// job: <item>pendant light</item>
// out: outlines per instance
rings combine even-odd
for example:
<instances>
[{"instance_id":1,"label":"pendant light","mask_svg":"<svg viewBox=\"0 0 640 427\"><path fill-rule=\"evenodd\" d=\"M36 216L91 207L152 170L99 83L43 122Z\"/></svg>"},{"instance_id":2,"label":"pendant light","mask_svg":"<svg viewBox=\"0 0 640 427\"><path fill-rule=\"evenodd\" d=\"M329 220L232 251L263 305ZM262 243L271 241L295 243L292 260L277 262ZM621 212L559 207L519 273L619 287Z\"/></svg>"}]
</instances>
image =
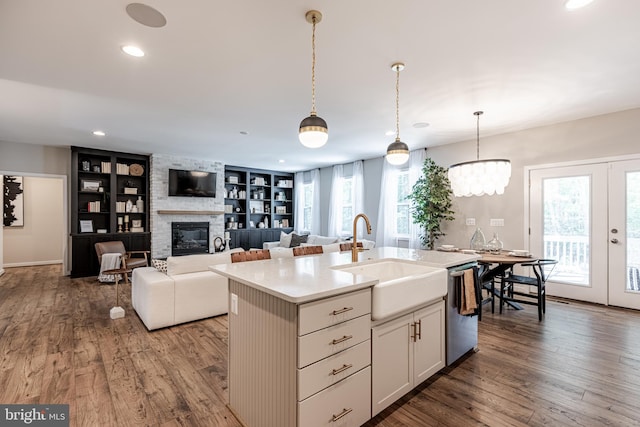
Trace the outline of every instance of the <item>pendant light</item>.
<instances>
[{"instance_id":1,"label":"pendant light","mask_svg":"<svg viewBox=\"0 0 640 427\"><path fill-rule=\"evenodd\" d=\"M503 159L497 159L479 160L479 120L484 111L477 111L473 113L477 118L477 160L455 164L451 166L448 171L448 176L454 196L459 197L479 196L484 195L503 194L506 186L508 185L511 174L511 165L509 160Z\"/></svg>"},{"instance_id":2,"label":"pendant light","mask_svg":"<svg viewBox=\"0 0 640 427\"><path fill-rule=\"evenodd\" d=\"M312 33L312 106L310 115L300 123L299 132L299 140L305 147L312 148L318 148L324 146L328 139L328 127L326 122L321 117L317 116L315 106L315 32L316 24L322 20L322 14L318 11L312 10L307 12L305 16L307 21L312 24L313 28Z\"/></svg>"},{"instance_id":3,"label":"pendant light","mask_svg":"<svg viewBox=\"0 0 640 427\"><path fill-rule=\"evenodd\" d=\"M401 141L399 135L399 77L400 73L405 67L403 63L394 63L391 68L396 72L396 140L388 146L386 158L389 163L393 165L403 165L409 158L409 150L407 144Z\"/></svg>"}]
</instances>

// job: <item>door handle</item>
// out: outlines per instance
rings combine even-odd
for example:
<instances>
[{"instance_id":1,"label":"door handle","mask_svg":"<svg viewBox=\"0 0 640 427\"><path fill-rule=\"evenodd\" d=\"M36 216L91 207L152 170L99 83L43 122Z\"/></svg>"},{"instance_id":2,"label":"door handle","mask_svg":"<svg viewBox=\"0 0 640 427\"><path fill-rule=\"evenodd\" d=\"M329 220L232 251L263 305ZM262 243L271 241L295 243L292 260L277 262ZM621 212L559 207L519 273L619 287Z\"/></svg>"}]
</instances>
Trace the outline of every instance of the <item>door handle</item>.
<instances>
[{"instance_id":1,"label":"door handle","mask_svg":"<svg viewBox=\"0 0 640 427\"><path fill-rule=\"evenodd\" d=\"M610 242L615 244L619 243L618 239L614 238L610 240Z\"/></svg>"}]
</instances>

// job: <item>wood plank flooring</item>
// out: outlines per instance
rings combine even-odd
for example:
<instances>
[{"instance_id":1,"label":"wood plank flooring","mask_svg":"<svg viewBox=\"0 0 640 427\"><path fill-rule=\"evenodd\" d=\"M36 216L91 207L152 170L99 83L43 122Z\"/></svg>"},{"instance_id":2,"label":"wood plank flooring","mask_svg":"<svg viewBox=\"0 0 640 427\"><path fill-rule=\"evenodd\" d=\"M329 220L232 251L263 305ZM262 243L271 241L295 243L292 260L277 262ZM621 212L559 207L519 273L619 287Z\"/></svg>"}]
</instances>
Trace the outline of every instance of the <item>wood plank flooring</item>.
<instances>
[{"instance_id":1,"label":"wood plank flooring","mask_svg":"<svg viewBox=\"0 0 640 427\"><path fill-rule=\"evenodd\" d=\"M151 332L147 331L130 306L130 287L123 286L120 301L126 312L125 319L110 320L108 311L115 303L115 286L98 283L95 278L73 279L61 276L60 265L9 269L0 278L0 403L69 403L72 426L240 426L226 406L227 316L222 316ZM545 320L538 322L535 308L492 315L487 305L480 326L480 351L466 357L455 366L446 368L373 419L365 426L640 426L640 312L566 301L549 300Z\"/></svg>"}]
</instances>

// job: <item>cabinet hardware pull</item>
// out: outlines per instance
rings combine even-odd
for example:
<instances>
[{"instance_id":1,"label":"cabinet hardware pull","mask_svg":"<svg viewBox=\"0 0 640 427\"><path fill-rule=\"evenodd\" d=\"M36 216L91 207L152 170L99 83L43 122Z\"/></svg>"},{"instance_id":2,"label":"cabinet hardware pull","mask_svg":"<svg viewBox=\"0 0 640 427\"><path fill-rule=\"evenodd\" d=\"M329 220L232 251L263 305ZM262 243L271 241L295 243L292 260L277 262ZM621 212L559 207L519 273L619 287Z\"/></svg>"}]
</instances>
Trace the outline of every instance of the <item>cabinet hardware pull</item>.
<instances>
[{"instance_id":1,"label":"cabinet hardware pull","mask_svg":"<svg viewBox=\"0 0 640 427\"><path fill-rule=\"evenodd\" d=\"M352 308L354 307L345 307L339 310L334 310L332 313L332 315L336 315L341 314L347 312L354 309Z\"/></svg>"},{"instance_id":2,"label":"cabinet hardware pull","mask_svg":"<svg viewBox=\"0 0 640 427\"><path fill-rule=\"evenodd\" d=\"M414 322L415 323L411 323L412 332L410 338L415 342L417 341L416 336L416 323Z\"/></svg>"},{"instance_id":3,"label":"cabinet hardware pull","mask_svg":"<svg viewBox=\"0 0 640 427\"><path fill-rule=\"evenodd\" d=\"M346 370L351 368L354 365L350 364L344 364L341 368L335 369L332 370L332 375L336 375Z\"/></svg>"},{"instance_id":4,"label":"cabinet hardware pull","mask_svg":"<svg viewBox=\"0 0 640 427\"><path fill-rule=\"evenodd\" d=\"M341 338L337 339L333 339L331 343L333 345L338 344L342 342L346 341L354 337L351 335L346 335Z\"/></svg>"},{"instance_id":5,"label":"cabinet hardware pull","mask_svg":"<svg viewBox=\"0 0 640 427\"><path fill-rule=\"evenodd\" d=\"M351 408L344 408L342 412L340 414L336 415L334 414L332 417L332 422L335 422L342 418L351 412L352 412L353 409Z\"/></svg>"},{"instance_id":6,"label":"cabinet hardware pull","mask_svg":"<svg viewBox=\"0 0 640 427\"><path fill-rule=\"evenodd\" d=\"M416 322L417 326L417 331L416 333L417 339L421 339L421 320L419 320Z\"/></svg>"}]
</instances>

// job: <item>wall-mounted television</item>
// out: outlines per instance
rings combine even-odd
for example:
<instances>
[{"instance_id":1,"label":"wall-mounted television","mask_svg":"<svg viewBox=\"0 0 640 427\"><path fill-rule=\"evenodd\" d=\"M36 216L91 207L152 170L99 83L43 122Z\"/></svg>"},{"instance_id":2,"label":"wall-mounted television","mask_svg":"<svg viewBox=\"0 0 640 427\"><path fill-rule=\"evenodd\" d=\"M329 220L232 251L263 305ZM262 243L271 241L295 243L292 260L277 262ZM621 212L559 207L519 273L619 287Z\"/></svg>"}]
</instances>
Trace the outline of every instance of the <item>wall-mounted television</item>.
<instances>
[{"instance_id":1,"label":"wall-mounted television","mask_svg":"<svg viewBox=\"0 0 640 427\"><path fill-rule=\"evenodd\" d=\"M216 197L216 173L203 171L193 171L169 169L169 183L168 196L196 197Z\"/></svg>"}]
</instances>

